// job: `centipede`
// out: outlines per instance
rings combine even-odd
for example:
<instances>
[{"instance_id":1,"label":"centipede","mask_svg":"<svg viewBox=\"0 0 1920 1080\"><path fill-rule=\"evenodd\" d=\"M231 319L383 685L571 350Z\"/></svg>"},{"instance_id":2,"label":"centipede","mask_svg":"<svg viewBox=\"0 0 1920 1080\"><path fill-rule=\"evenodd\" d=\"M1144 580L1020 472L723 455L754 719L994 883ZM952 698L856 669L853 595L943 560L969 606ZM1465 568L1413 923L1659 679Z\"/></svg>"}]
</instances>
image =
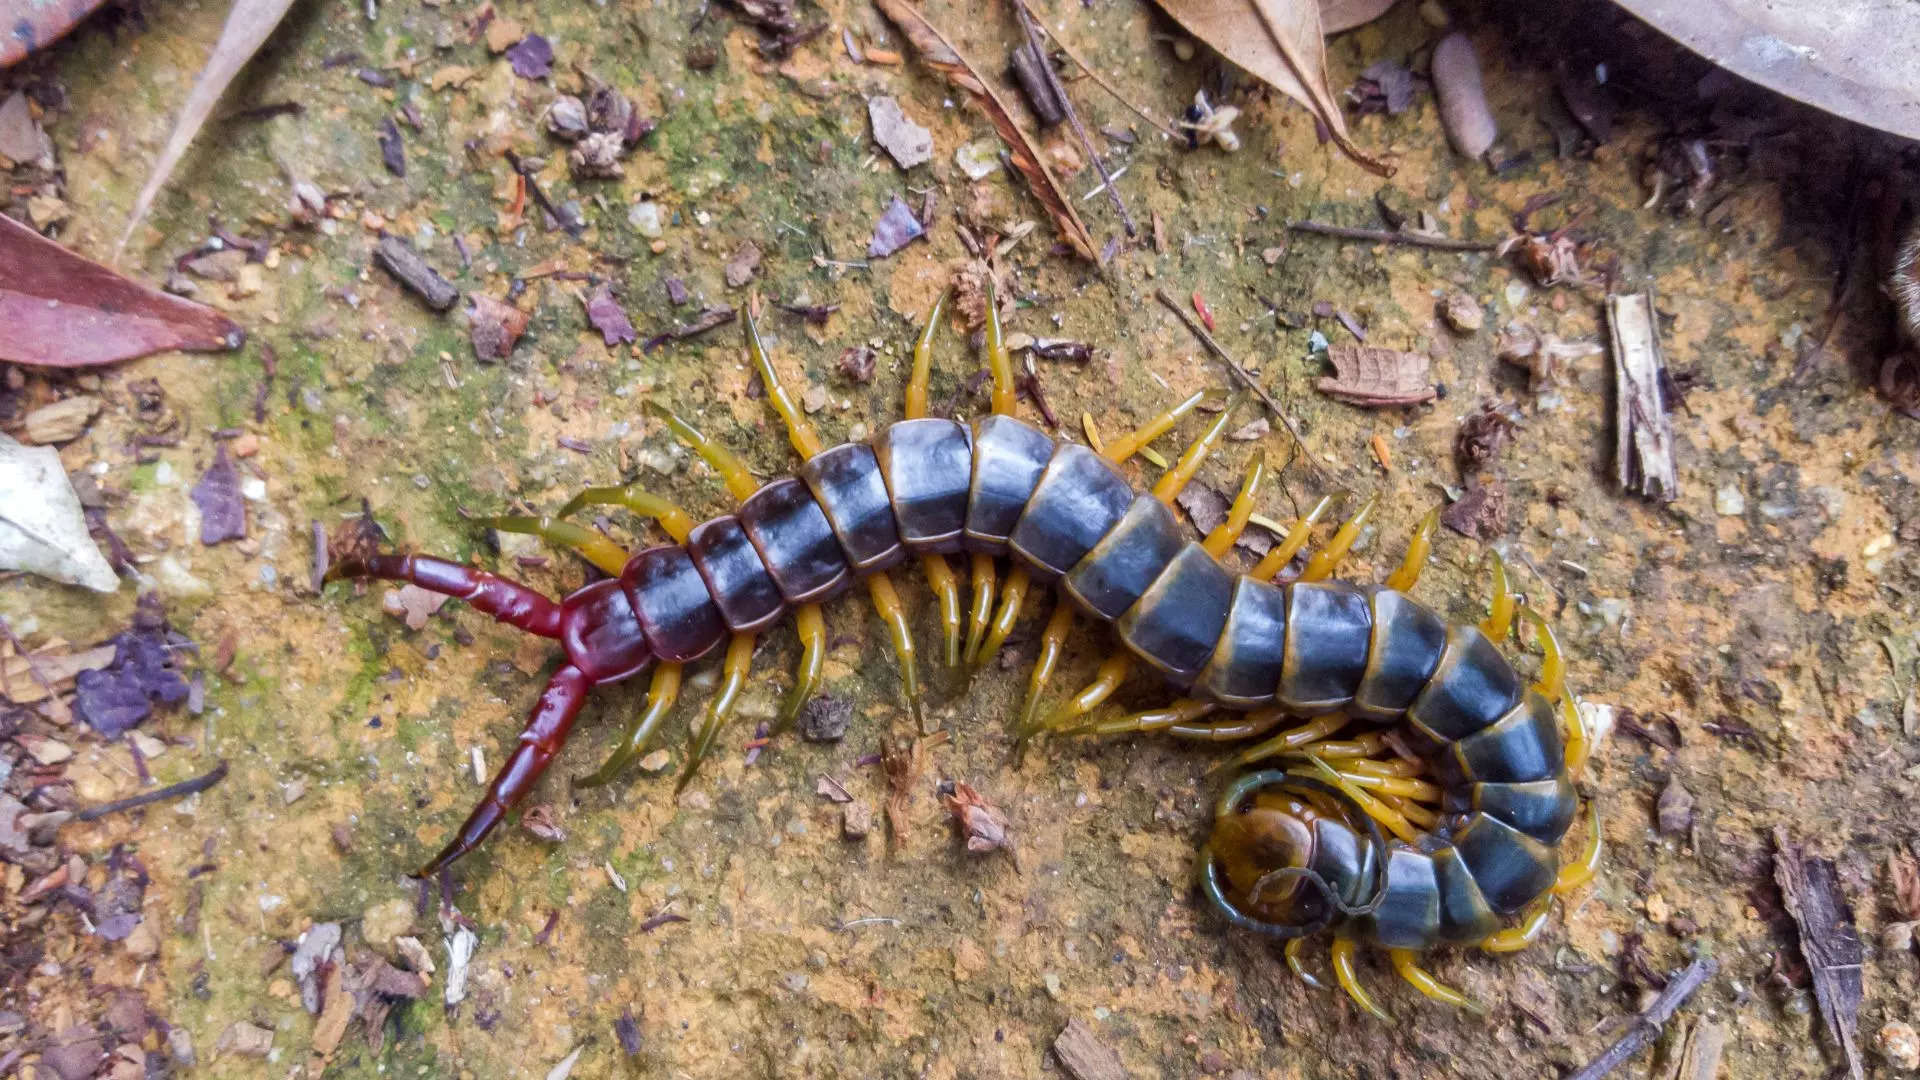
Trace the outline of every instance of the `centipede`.
<instances>
[{"instance_id":1,"label":"centipede","mask_svg":"<svg viewBox=\"0 0 1920 1080\"><path fill-rule=\"evenodd\" d=\"M1245 573L1225 561L1254 515L1266 458L1254 455L1223 522L1195 540L1173 514L1173 501L1219 444L1244 396L1232 398L1147 491L1138 491L1121 467L1195 408L1197 394L1122 437L1094 446L1057 438L1016 416L1017 384L992 284L988 283L983 347L992 381L990 412L970 422L929 415L931 353L948 299L937 300L914 342L902 418L868 439L827 447L781 382L750 307L743 320L746 351L801 463L797 473L761 484L733 452L656 399L643 405L723 479L738 509L702 522L639 483L586 489L550 516L490 516L479 523L571 549L607 575L554 600L527 585L462 563L363 544L335 558L327 579L384 579L458 598L499 622L559 643L564 655L478 805L418 877L434 876L481 845L527 796L560 753L593 689L650 673L645 703L626 724L612 756L578 786L609 784L654 741L679 695L684 667L721 652L719 685L694 724L679 787L693 778L741 696L759 636L790 615L802 648L780 715L783 729L819 691L828 643L822 605L863 585L892 642L909 711L923 716L917 650L892 571L916 560L938 604L946 664L975 672L1000 653L1029 601L1055 592L1014 734L1016 747L1042 737L1159 733L1179 740L1240 747L1214 771L1239 771L1219 795L1193 874L1197 892L1230 930L1283 941L1286 964L1311 983L1300 946L1324 932L1336 981L1362 1010L1387 1017L1356 973L1360 947L1384 949L1396 974L1428 998L1473 1010L1477 1004L1421 966L1422 954L1445 946L1517 952L1541 935L1553 901L1591 880L1601 860L1599 817L1589 801L1585 842L1568 837L1583 805L1575 784L1590 749L1557 640L1547 619L1520 599L1496 554L1489 614L1479 623L1452 623L1410 596L1432 554L1438 512L1417 524L1400 565L1379 585L1337 576L1377 507L1368 500L1310 551L1333 497L1300 514ZM1115 646L1087 685L1048 711L1039 706L1078 620L1108 625ZM630 553L601 531L569 520L587 507L623 508L656 523L673 541ZM1136 672L1154 674L1178 696L1165 706L1103 719L1101 706ZM1527 627L1540 648L1538 675L1529 681L1498 647ZM956 558L971 575L965 598Z\"/></svg>"}]
</instances>

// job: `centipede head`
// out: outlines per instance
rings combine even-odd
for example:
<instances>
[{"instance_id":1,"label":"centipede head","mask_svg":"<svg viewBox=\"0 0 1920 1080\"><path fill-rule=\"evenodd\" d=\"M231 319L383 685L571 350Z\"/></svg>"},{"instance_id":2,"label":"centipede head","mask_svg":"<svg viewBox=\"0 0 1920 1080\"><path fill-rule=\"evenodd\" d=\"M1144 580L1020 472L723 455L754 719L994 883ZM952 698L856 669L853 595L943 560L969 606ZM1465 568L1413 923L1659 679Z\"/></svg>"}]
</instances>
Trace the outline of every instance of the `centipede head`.
<instances>
[{"instance_id":1,"label":"centipede head","mask_svg":"<svg viewBox=\"0 0 1920 1080\"><path fill-rule=\"evenodd\" d=\"M1337 917L1364 914L1376 907L1384 880L1378 880L1368 902L1358 906L1343 902L1334 888L1313 869L1317 842L1314 821L1328 815L1349 820L1337 790L1314 781L1274 770L1246 774L1229 787L1217 803L1213 832L1202 851L1197 872L1200 888L1218 914L1237 926L1272 937L1288 938L1306 936L1326 927ZM1384 855L1384 841L1375 826L1369 833L1378 854ZM1385 859L1375 858L1373 865L1382 867Z\"/></svg>"}]
</instances>

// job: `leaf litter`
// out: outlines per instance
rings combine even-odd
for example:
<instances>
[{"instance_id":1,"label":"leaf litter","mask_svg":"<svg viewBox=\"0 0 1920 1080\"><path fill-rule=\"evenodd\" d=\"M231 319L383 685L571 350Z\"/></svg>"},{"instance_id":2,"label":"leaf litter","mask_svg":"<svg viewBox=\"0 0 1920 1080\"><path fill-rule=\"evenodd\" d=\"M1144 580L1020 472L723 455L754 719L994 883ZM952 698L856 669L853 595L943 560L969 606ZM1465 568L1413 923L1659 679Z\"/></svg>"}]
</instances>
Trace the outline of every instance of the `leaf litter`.
<instances>
[{"instance_id":1,"label":"leaf litter","mask_svg":"<svg viewBox=\"0 0 1920 1080\"><path fill-rule=\"evenodd\" d=\"M90 535L82 506L57 453L52 447L28 447L0 434L0 570L21 570L67 584L81 585L99 592L116 592L120 580Z\"/></svg>"}]
</instances>

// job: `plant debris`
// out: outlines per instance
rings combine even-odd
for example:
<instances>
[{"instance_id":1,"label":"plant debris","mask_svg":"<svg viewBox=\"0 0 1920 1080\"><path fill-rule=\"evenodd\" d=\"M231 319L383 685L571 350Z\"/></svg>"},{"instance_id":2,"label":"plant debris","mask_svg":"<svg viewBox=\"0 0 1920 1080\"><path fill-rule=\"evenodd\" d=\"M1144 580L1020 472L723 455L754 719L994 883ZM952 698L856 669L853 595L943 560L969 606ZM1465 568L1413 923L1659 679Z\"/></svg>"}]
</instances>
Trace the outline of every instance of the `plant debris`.
<instances>
[{"instance_id":1,"label":"plant debris","mask_svg":"<svg viewBox=\"0 0 1920 1080\"><path fill-rule=\"evenodd\" d=\"M115 738L144 722L158 706L175 706L187 701L190 687L174 662L175 652L193 649L192 642L169 627L156 595L142 594L130 627L115 636L110 643L115 649L113 661L100 669L81 672L76 679L75 714L103 737Z\"/></svg>"},{"instance_id":2,"label":"plant debris","mask_svg":"<svg viewBox=\"0 0 1920 1080\"><path fill-rule=\"evenodd\" d=\"M434 310L443 312L451 308L460 296L458 289L429 264L405 240L388 234L380 239L373 251L374 261Z\"/></svg>"},{"instance_id":3,"label":"plant debris","mask_svg":"<svg viewBox=\"0 0 1920 1080\"><path fill-rule=\"evenodd\" d=\"M229 540L245 539L247 533L245 500L241 492L239 475L228 454L226 443L217 444L215 458L191 492L192 500L200 512L200 543L209 546Z\"/></svg>"},{"instance_id":4,"label":"plant debris","mask_svg":"<svg viewBox=\"0 0 1920 1080\"><path fill-rule=\"evenodd\" d=\"M1397 116L1411 107L1415 89L1414 75L1403 65L1389 58L1377 61L1361 72L1347 96L1354 103L1356 111L1362 115L1383 113L1387 115Z\"/></svg>"},{"instance_id":5,"label":"plant debris","mask_svg":"<svg viewBox=\"0 0 1920 1080\"><path fill-rule=\"evenodd\" d=\"M877 355L873 349L864 345L848 347L842 351L836 365L841 374L852 382L863 384L871 380L875 372Z\"/></svg>"},{"instance_id":6,"label":"plant debris","mask_svg":"<svg viewBox=\"0 0 1920 1080\"><path fill-rule=\"evenodd\" d=\"M964 840L968 851L979 855L1005 849L1012 855L1012 846L1008 832L1008 822L1004 812L986 800L966 782L955 782L943 794L943 803L951 815L956 835Z\"/></svg>"},{"instance_id":7,"label":"plant debris","mask_svg":"<svg viewBox=\"0 0 1920 1080\"><path fill-rule=\"evenodd\" d=\"M404 142L400 131L391 116L382 120L382 128L377 140L381 151L384 167L395 177L404 178L406 174L406 159Z\"/></svg>"},{"instance_id":8,"label":"plant debris","mask_svg":"<svg viewBox=\"0 0 1920 1080\"><path fill-rule=\"evenodd\" d=\"M1462 422L1456 435L1455 456L1463 475L1470 475L1492 465L1518 428L1515 422L1495 401L1488 400Z\"/></svg>"},{"instance_id":9,"label":"plant debris","mask_svg":"<svg viewBox=\"0 0 1920 1080\"><path fill-rule=\"evenodd\" d=\"M1328 348L1328 357L1335 370L1333 377L1322 377L1317 384L1319 391L1338 400L1365 407L1383 407L1419 404L1434 399L1436 391L1429 379L1430 359L1426 354L1407 352L1375 346L1356 345L1341 343Z\"/></svg>"},{"instance_id":10,"label":"plant debris","mask_svg":"<svg viewBox=\"0 0 1920 1080\"><path fill-rule=\"evenodd\" d=\"M637 332L631 323L624 309L614 296L610 285L603 282L595 287L592 293L584 302L587 317L592 326L602 334L604 344L610 348L617 345L631 343L637 339Z\"/></svg>"},{"instance_id":11,"label":"plant debris","mask_svg":"<svg viewBox=\"0 0 1920 1080\"><path fill-rule=\"evenodd\" d=\"M1499 479L1483 477L1475 480L1462 496L1444 509L1441 514L1441 523L1459 534L1473 539L1492 540L1504 535L1508 527L1506 487Z\"/></svg>"},{"instance_id":12,"label":"plant debris","mask_svg":"<svg viewBox=\"0 0 1920 1080\"><path fill-rule=\"evenodd\" d=\"M869 258L884 258L892 255L913 241L925 235L924 226L906 203L899 196L894 196L882 216L876 223L867 251Z\"/></svg>"},{"instance_id":13,"label":"plant debris","mask_svg":"<svg viewBox=\"0 0 1920 1080\"><path fill-rule=\"evenodd\" d=\"M641 345L642 354L650 353L668 342L692 338L734 321L738 314L733 307L722 306L705 308L692 323L679 326L650 338Z\"/></svg>"},{"instance_id":14,"label":"plant debris","mask_svg":"<svg viewBox=\"0 0 1920 1080\"><path fill-rule=\"evenodd\" d=\"M475 293L470 298L470 338L475 358L482 362L494 362L506 359L528 326L530 314L509 303L499 301L484 293Z\"/></svg>"},{"instance_id":15,"label":"plant debris","mask_svg":"<svg viewBox=\"0 0 1920 1080\"><path fill-rule=\"evenodd\" d=\"M416 631L424 629L432 616L441 609L450 597L424 589L408 582L397 589L389 589L383 594L382 608L390 616L401 619L409 629Z\"/></svg>"},{"instance_id":16,"label":"plant debris","mask_svg":"<svg viewBox=\"0 0 1920 1080\"><path fill-rule=\"evenodd\" d=\"M826 694L822 694L809 699L799 712L796 721L800 737L809 742L834 742L843 738L850 724L854 711L852 703L842 698Z\"/></svg>"},{"instance_id":17,"label":"plant debris","mask_svg":"<svg viewBox=\"0 0 1920 1080\"><path fill-rule=\"evenodd\" d=\"M763 255L758 245L750 240L743 242L729 257L723 268L725 282L729 288L740 288L752 281L758 271Z\"/></svg>"},{"instance_id":18,"label":"plant debris","mask_svg":"<svg viewBox=\"0 0 1920 1080\"><path fill-rule=\"evenodd\" d=\"M505 50L504 54L516 75L527 80L545 79L551 75L554 53L550 41L539 33L529 35Z\"/></svg>"},{"instance_id":19,"label":"plant debris","mask_svg":"<svg viewBox=\"0 0 1920 1080\"><path fill-rule=\"evenodd\" d=\"M67 584L80 585L102 592L116 592L120 580L90 534L83 508L57 453L52 447L28 447L0 434L0 570L21 570Z\"/></svg>"},{"instance_id":20,"label":"plant debris","mask_svg":"<svg viewBox=\"0 0 1920 1080\"><path fill-rule=\"evenodd\" d=\"M1863 947L1855 927L1853 912L1843 893L1833 861L1809 857L1792 844L1784 828L1775 827L1774 875L1783 903L1799 930L1801 951L1810 972L1817 1001L1828 1032L1842 1052L1851 1080L1861 1080L1863 1073L1857 1041L1857 1016L1863 993Z\"/></svg>"},{"instance_id":21,"label":"plant debris","mask_svg":"<svg viewBox=\"0 0 1920 1080\"><path fill-rule=\"evenodd\" d=\"M1090 1027L1077 1018L1072 1018L1055 1039L1052 1047L1054 1055L1067 1074L1075 1080L1126 1080L1128 1074L1118 1054L1099 1039Z\"/></svg>"},{"instance_id":22,"label":"plant debris","mask_svg":"<svg viewBox=\"0 0 1920 1080\"><path fill-rule=\"evenodd\" d=\"M1711 956L1705 956L1695 960L1684 970L1669 980L1653 1002L1643 1011L1633 1016L1626 1032L1588 1065L1569 1075L1565 1080L1599 1080L1636 1055L1653 1041L1678 1008L1718 971L1718 960Z\"/></svg>"},{"instance_id":23,"label":"plant debris","mask_svg":"<svg viewBox=\"0 0 1920 1080\"><path fill-rule=\"evenodd\" d=\"M1661 376L1664 368L1658 337L1658 327L1651 292L1609 295L1607 305L1613 349L1616 395L1616 476L1621 488L1665 503L1678 496L1673 433Z\"/></svg>"},{"instance_id":24,"label":"plant debris","mask_svg":"<svg viewBox=\"0 0 1920 1080\"><path fill-rule=\"evenodd\" d=\"M902 169L910 169L930 161L933 153L933 141L931 132L908 118L895 98L880 94L868 100L868 111L874 139Z\"/></svg>"}]
</instances>

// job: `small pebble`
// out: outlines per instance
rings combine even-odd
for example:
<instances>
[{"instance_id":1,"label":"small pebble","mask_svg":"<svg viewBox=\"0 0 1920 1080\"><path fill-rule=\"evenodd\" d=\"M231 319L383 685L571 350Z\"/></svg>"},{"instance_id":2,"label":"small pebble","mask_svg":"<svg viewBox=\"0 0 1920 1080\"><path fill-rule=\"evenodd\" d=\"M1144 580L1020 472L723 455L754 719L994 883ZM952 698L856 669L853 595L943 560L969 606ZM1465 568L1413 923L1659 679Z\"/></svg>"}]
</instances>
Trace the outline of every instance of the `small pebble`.
<instances>
[{"instance_id":1,"label":"small pebble","mask_svg":"<svg viewBox=\"0 0 1920 1080\"><path fill-rule=\"evenodd\" d=\"M873 812L870 806L862 801L855 801L842 806L842 834L846 840L862 840L871 832L873 822Z\"/></svg>"},{"instance_id":2,"label":"small pebble","mask_svg":"<svg viewBox=\"0 0 1920 1080\"><path fill-rule=\"evenodd\" d=\"M404 898L393 898L372 904L363 911L361 924L362 936L369 946L384 952L394 945L396 940L410 934L414 921L413 903Z\"/></svg>"},{"instance_id":3,"label":"small pebble","mask_svg":"<svg viewBox=\"0 0 1920 1080\"><path fill-rule=\"evenodd\" d=\"M649 753L640 760L639 765L642 770L651 773L658 773L667 768L671 760L671 754L666 748L660 748Z\"/></svg>"},{"instance_id":4,"label":"small pebble","mask_svg":"<svg viewBox=\"0 0 1920 1080\"><path fill-rule=\"evenodd\" d=\"M1875 1047L1896 1069L1912 1071L1920 1068L1920 1036L1910 1024L1899 1021L1891 1021L1880 1028L1875 1037Z\"/></svg>"},{"instance_id":5,"label":"small pebble","mask_svg":"<svg viewBox=\"0 0 1920 1080\"><path fill-rule=\"evenodd\" d=\"M1716 491L1714 503L1716 512L1722 516L1735 517L1745 514L1746 504L1744 494L1736 484L1727 484Z\"/></svg>"},{"instance_id":6,"label":"small pebble","mask_svg":"<svg viewBox=\"0 0 1920 1080\"><path fill-rule=\"evenodd\" d=\"M1484 326L1484 311L1475 299L1464 292L1454 291L1447 295L1441 304L1441 314L1451 329L1461 333L1472 333Z\"/></svg>"}]
</instances>

